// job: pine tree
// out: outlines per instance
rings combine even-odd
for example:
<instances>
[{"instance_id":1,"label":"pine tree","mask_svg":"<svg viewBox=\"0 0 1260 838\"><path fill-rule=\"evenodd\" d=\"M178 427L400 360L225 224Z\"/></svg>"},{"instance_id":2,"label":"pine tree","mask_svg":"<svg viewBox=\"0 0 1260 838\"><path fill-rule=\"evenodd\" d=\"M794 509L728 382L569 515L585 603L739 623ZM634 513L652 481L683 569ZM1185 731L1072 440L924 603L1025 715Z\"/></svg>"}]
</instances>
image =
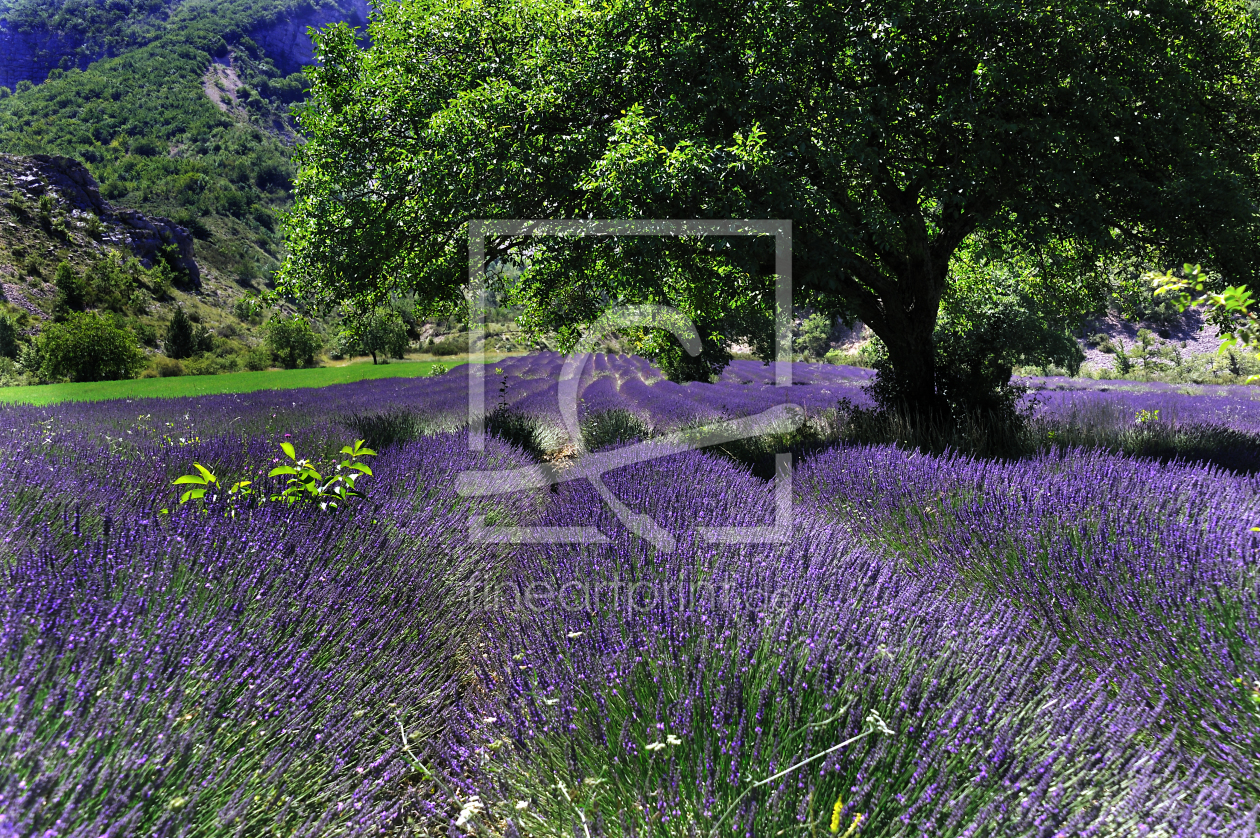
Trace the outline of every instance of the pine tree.
<instances>
[{"instance_id":1,"label":"pine tree","mask_svg":"<svg viewBox=\"0 0 1260 838\"><path fill-rule=\"evenodd\" d=\"M177 306L171 321L166 331L164 345L165 353L168 357L178 359L190 357L197 349L197 341L194 334L193 325L181 306Z\"/></svg>"}]
</instances>

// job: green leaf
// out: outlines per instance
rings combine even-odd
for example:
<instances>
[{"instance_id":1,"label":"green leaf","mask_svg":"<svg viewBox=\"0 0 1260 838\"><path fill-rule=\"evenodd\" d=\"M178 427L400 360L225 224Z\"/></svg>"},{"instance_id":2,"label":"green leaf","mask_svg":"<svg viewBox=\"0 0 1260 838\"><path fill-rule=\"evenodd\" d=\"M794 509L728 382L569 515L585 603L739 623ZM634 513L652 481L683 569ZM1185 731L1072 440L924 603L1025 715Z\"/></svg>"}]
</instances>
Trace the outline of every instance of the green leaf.
<instances>
[{"instance_id":1,"label":"green leaf","mask_svg":"<svg viewBox=\"0 0 1260 838\"><path fill-rule=\"evenodd\" d=\"M186 502L191 499L203 499L206 492L206 488L196 488L184 492L180 499L181 504Z\"/></svg>"},{"instance_id":2,"label":"green leaf","mask_svg":"<svg viewBox=\"0 0 1260 838\"><path fill-rule=\"evenodd\" d=\"M290 442L282 442L280 446L283 452L291 459L296 460L295 448Z\"/></svg>"},{"instance_id":3,"label":"green leaf","mask_svg":"<svg viewBox=\"0 0 1260 838\"><path fill-rule=\"evenodd\" d=\"M289 475L295 475L299 473L297 469L291 466L282 465L274 468L268 473L268 476Z\"/></svg>"},{"instance_id":4,"label":"green leaf","mask_svg":"<svg viewBox=\"0 0 1260 838\"><path fill-rule=\"evenodd\" d=\"M203 478L195 475L184 475L175 480L172 485L190 484L207 485L207 481Z\"/></svg>"},{"instance_id":5,"label":"green leaf","mask_svg":"<svg viewBox=\"0 0 1260 838\"><path fill-rule=\"evenodd\" d=\"M194 462L194 466L202 475L205 479L205 483L214 483L218 481L214 474L199 463Z\"/></svg>"},{"instance_id":6,"label":"green leaf","mask_svg":"<svg viewBox=\"0 0 1260 838\"><path fill-rule=\"evenodd\" d=\"M347 467L354 469L370 476L374 476L372 470L364 464L352 463Z\"/></svg>"}]
</instances>

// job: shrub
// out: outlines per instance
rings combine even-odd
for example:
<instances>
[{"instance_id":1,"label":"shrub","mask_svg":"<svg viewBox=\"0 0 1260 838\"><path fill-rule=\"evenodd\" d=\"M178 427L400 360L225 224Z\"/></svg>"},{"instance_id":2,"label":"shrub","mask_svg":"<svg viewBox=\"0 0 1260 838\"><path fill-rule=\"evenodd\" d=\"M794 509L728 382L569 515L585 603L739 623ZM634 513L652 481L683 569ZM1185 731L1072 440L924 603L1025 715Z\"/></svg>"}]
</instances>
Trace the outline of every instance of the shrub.
<instances>
[{"instance_id":1,"label":"shrub","mask_svg":"<svg viewBox=\"0 0 1260 838\"><path fill-rule=\"evenodd\" d=\"M164 357L159 357L155 363L155 368L156 372L159 377L175 377L182 376L185 372L183 365L176 359Z\"/></svg>"},{"instance_id":2,"label":"shrub","mask_svg":"<svg viewBox=\"0 0 1260 838\"><path fill-rule=\"evenodd\" d=\"M358 344L353 334L348 330L342 330L333 337L328 347L328 353L330 358L337 360L352 358L356 355L361 354Z\"/></svg>"},{"instance_id":3,"label":"shrub","mask_svg":"<svg viewBox=\"0 0 1260 838\"><path fill-rule=\"evenodd\" d=\"M485 430L488 434L496 436L528 453L536 459L542 460L549 453L560 447L555 433L543 425L539 418L505 405L501 405L485 416L484 423Z\"/></svg>"},{"instance_id":4,"label":"shrub","mask_svg":"<svg viewBox=\"0 0 1260 838\"><path fill-rule=\"evenodd\" d=\"M272 360L272 356L270 351L264 347L252 347L243 354L243 365L247 370L254 371L262 371L267 369L271 366Z\"/></svg>"},{"instance_id":5,"label":"shrub","mask_svg":"<svg viewBox=\"0 0 1260 838\"><path fill-rule=\"evenodd\" d=\"M450 356L467 353L469 348L467 335L456 335L445 338L441 341L433 344L426 349L429 353L436 356Z\"/></svg>"},{"instance_id":6,"label":"shrub","mask_svg":"<svg viewBox=\"0 0 1260 838\"><path fill-rule=\"evenodd\" d=\"M286 317L277 315L268 320L266 326L266 342L273 354L286 369L290 369L313 365L316 354L321 347L321 340L307 319L297 314Z\"/></svg>"},{"instance_id":7,"label":"shrub","mask_svg":"<svg viewBox=\"0 0 1260 838\"><path fill-rule=\"evenodd\" d=\"M245 296L238 299L233 305L232 309L235 316L242 321L256 324L261 322L262 304L258 298L253 296Z\"/></svg>"},{"instance_id":8,"label":"shrub","mask_svg":"<svg viewBox=\"0 0 1260 838\"><path fill-rule=\"evenodd\" d=\"M81 311L86 307L88 292L86 282L72 267L68 262L63 261L58 264L55 273L53 283L57 290L57 294L54 304L54 312L60 317L66 316L70 312Z\"/></svg>"},{"instance_id":9,"label":"shrub","mask_svg":"<svg viewBox=\"0 0 1260 838\"><path fill-rule=\"evenodd\" d=\"M405 409L397 409L378 413L363 413L346 416L341 421L354 431L371 448L381 450L397 444L414 440L430 432L429 423L419 415Z\"/></svg>"},{"instance_id":10,"label":"shrub","mask_svg":"<svg viewBox=\"0 0 1260 838\"><path fill-rule=\"evenodd\" d=\"M20 386L27 383L21 368L16 363L13 359L5 356L0 356L0 387Z\"/></svg>"},{"instance_id":11,"label":"shrub","mask_svg":"<svg viewBox=\"0 0 1260 838\"><path fill-rule=\"evenodd\" d=\"M41 369L47 378L75 381L95 381L133 378L147 364L135 337L129 330L118 327L113 320L93 312L70 315L64 322L48 324L39 340L43 357Z\"/></svg>"},{"instance_id":12,"label":"shrub","mask_svg":"<svg viewBox=\"0 0 1260 838\"><path fill-rule=\"evenodd\" d=\"M799 349L803 350L809 357L820 358L825 355L830 345L831 319L823 313L815 312L807 317L802 325L797 343Z\"/></svg>"},{"instance_id":13,"label":"shrub","mask_svg":"<svg viewBox=\"0 0 1260 838\"><path fill-rule=\"evenodd\" d=\"M651 434L651 429L643 419L626 409L617 408L592 413L582 418L580 425L583 448L587 451L596 451L609 447L647 439Z\"/></svg>"},{"instance_id":14,"label":"shrub","mask_svg":"<svg viewBox=\"0 0 1260 838\"><path fill-rule=\"evenodd\" d=\"M18 350L16 357L16 363L20 370L30 377L34 383L44 383L46 379L44 373L44 354L39 340L33 340L21 345Z\"/></svg>"},{"instance_id":15,"label":"shrub","mask_svg":"<svg viewBox=\"0 0 1260 838\"><path fill-rule=\"evenodd\" d=\"M43 262L37 255L31 254L24 258L22 265L23 270L28 276L36 278L42 278Z\"/></svg>"},{"instance_id":16,"label":"shrub","mask_svg":"<svg viewBox=\"0 0 1260 838\"><path fill-rule=\"evenodd\" d=\"M221 357L210 353L206 353L185 362L185 370L192 375L214 375L239 371L239 360L234 356Z\"/></svg>"},{"instance_id":17,"label":"shrub","mask_svg":"<svg viewBox=\"0 0 1260 838\"><path fill-rule=\"evenodd\" d=\"M1024 419L1017 407L1025 389L1011 383L1014 366L1062 366L1075 376L1085 355L1068 327L1066 318L1042 309L1026 290L1009 284L999 284L995 289L983 285L953 289L942 303L942 313L934 332L936 389L939 402L934 408L950 414L957 422L970 422L979 417L1004 424L1020 424ZM905 385L887 359L886 355L874 365L878 373L869 391L877 403L889 410L900 411L906 406Z\"/></svg>"},{"instance_id":18,"label":"shrub","mask_svg":"<svg viewBox=\"0 0 1260 838\"><path fill-rule=\"evenodd\" d=\"M0 357L12 359L16 358L19 349L17 325L10 316L4 313L0 313Z\"/></svg>"}]
</instances>

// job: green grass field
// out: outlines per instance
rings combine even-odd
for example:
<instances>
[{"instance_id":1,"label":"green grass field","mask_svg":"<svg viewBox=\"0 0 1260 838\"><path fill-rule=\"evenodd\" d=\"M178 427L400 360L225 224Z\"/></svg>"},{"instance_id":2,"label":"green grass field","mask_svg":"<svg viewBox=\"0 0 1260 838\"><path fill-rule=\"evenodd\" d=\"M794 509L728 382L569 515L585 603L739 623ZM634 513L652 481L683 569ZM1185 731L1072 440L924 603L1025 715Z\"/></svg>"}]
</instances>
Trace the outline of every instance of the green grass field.
<instances>
[{"instance_id":1,"label":"green grass field","mask_svg":"<svg viewBox=\"0 0 1260 838\"><path fill-rule=\"evenodd\" d=\"M232 373L206 376L188 376L0 388L0 403L44 405L69 401L96 401L126 398L168 398L226 393L239 393L270 389L285 389L319 387L376 378L427 376L438 361L396 361L386 365L373 365L369 363L354 363L341 366L306 369ZM464 363L464 356L442 362L449 367Z\"/></svg>"}]
</instances>

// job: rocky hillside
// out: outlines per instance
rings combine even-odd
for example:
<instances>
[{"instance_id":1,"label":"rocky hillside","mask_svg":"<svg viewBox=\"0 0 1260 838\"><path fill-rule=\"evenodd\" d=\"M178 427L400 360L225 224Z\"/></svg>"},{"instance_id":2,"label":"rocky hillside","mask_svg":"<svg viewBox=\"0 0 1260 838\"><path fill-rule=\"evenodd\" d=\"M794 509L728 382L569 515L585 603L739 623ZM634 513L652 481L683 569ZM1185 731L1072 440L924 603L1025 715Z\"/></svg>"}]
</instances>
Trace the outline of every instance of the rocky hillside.
<instances>
[{"instance_id":1,"label":"rocky hillside","mask_svg":"<svg viewBox=\"0 0 1260 838\"><path fill-rule=\"evenodd\" d=\"M201 0L110 0L109 4L69 0L0 0L0 85L12 89L22 82L41 84L55 70L85 69L95 61L123 53L166 37L186 37L190 29L211 30L231 45L246 36L257 42L287 75L312 62L313 55L306 29L344 20L361 27L366 26L369 10L366 0L233 0L211 3Z\"/></svg>"},{"instance_id":2,"label":"rocky hillside","mask_svg":"<svg viewBox=\"0 0 1260 838\"><path fill-rule=\"evenodd\" d=\"M70 158L42 155L23 157L0 154L0 285L3 306L18 318L28 334L38 331L53 313L57 292L53 279L58 266L65 261L78 275L89 275L94 267L117 252L124 260L134 257L145 270L164 265L171 284L157 291L139 285L111 304L118 314L129 319L139 335L161 336L177 303L196 314L198 320L226 335L251 343L256 322L250 319L250 307L239 304L246 294L237 284L198 264L195 241L187 229L165 218L114 205L101 197L97 182L83 164Z\"/></svg>"},{"instance_id":3,"label":"rocky hillside","mask_svg":"<svg viewBox=\"0 0 1260 838\"><path fill-rule=\"evenodd\" d=\"M210 324L216 323L252 338L253 324L234 315L236 304L266 289L284 254L279 220L291 201L293 126L288 110L304 98L307 86L300 68L314 58L307 29L343 20L362 27L368 19L367 0L142 0L0 0L0 154L6 154L0 175L0 272L7 302L32 318L30 327L50 310L50 276L63 259L82 269L102 252L118 247L150 266L163 247L176 246L177 274L189 278L174 288ZM171 300L151 301L150 313L136 317L160 318Z\"/></svg>"}]
</instances>

